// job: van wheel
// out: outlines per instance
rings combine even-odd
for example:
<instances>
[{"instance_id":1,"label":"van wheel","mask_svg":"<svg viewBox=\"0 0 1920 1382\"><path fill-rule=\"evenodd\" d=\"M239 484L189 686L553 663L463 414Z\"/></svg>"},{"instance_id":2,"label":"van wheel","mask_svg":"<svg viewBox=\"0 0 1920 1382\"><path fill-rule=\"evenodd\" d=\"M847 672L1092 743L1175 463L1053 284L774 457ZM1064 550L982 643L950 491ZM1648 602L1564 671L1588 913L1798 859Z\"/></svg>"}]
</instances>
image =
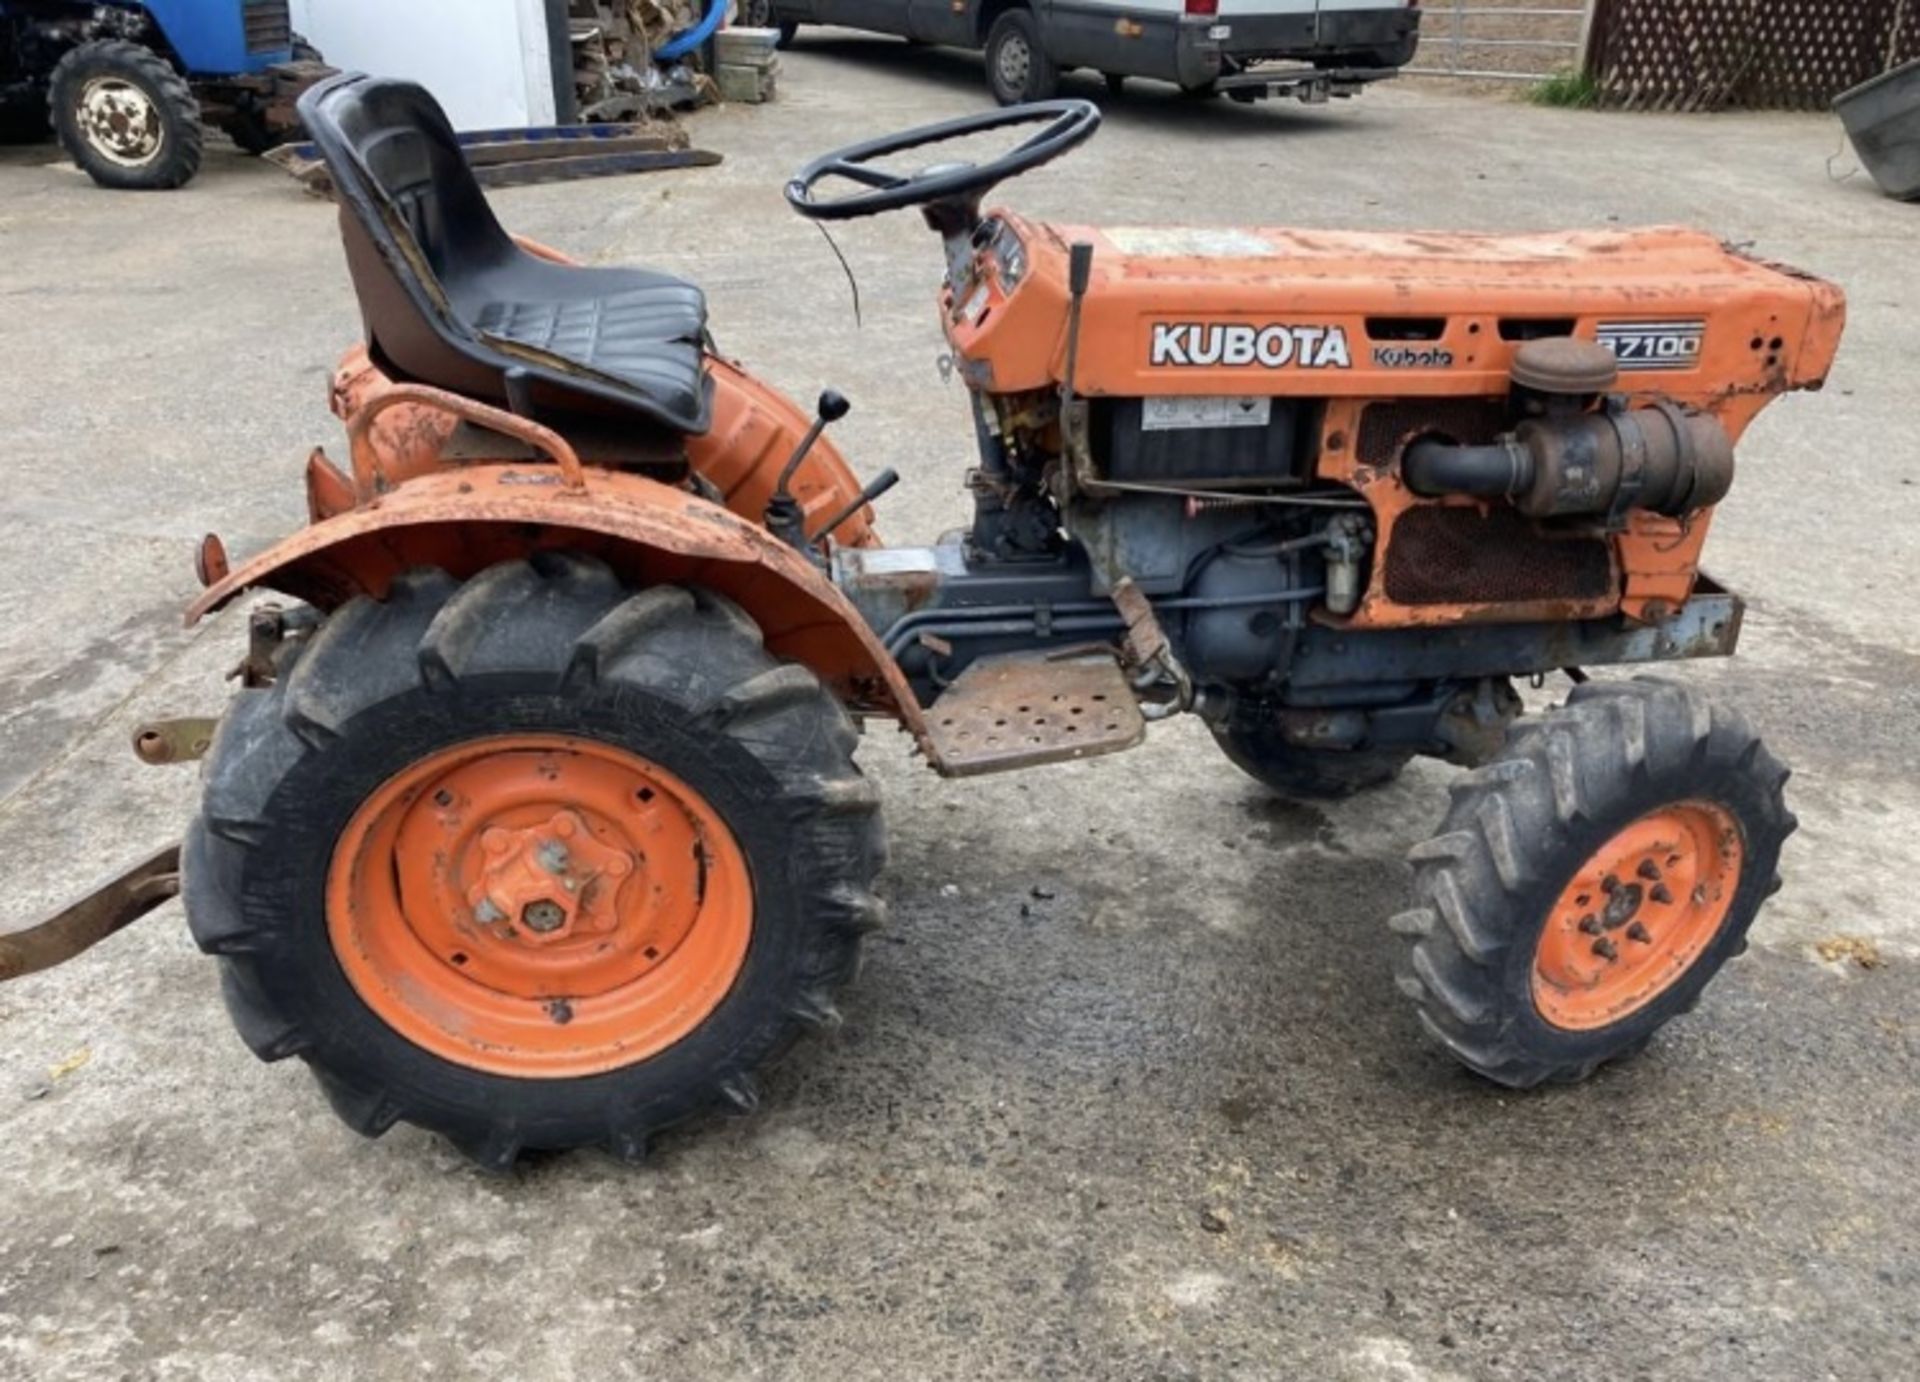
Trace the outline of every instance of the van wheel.
<instances>
[{"instance_id":1,"label":"van wheel","mask_svg":"<svg viewBox=\"0 0 1920 1382\"><path fill-rule=\"evenodd\" d=\"M1033 15L1025 9L1015 9L1002 14L991 28L985 54L986 71L990 89L999 105L1011 105L1050 99L1058 90L1059 70L1043 47Z\"/></svg>"}]
</instances>

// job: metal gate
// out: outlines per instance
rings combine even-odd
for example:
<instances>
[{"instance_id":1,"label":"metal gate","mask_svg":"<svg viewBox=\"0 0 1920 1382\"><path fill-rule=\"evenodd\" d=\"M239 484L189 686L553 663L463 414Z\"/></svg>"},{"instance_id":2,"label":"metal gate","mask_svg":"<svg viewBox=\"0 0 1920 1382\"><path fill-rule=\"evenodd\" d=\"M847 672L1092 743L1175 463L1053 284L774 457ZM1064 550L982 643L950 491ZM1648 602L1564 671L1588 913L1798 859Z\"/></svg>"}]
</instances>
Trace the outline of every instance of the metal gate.
<instances>
[{"instance_id":1,"label":"metal gate","mask_svg":"<svg viewBox=\"0 0 1920 1382\"><path fill-rule=\"evenodd\" d=\"M1521 0L1517 3L1499 3L1488 0L1427 0L1423 7L1421 41L1413 63L1403 70L1410 74L1481 80L1537 82L1564 71L1582 68L1593 22L1594 0Z\"/></svg>"}]
</instances>

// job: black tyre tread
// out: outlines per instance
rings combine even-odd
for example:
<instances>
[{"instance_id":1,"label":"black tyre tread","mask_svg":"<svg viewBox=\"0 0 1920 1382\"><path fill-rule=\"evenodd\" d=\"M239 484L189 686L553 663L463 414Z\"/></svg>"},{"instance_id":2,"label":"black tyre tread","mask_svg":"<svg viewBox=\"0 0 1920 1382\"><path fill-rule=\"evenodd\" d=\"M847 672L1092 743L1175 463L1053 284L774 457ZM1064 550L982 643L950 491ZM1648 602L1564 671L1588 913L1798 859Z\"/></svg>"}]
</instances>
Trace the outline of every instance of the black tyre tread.
<instances>
[{"instance_id":1,"label":"black tyre tread","mask_svg":"<svg viewBox=\"0 0 1920 1382\"><path fill-rule=\"evenodd\" d=\"M657 1132L711 1105L739 1111L759 1103L752 1069L778 1057L801 1035L838 1025L833 993L856 973L862 937L884 924L885 907L871 887L886 858L877 791L851 760L858 735L842 707L807 668L775 662L745 612L717 595L669 587L629 591L599 561L574 555L546 554L493 567L462 583L437 570L415 570L397 579L384 600L358 597L332 612L274 687L239 692L206 759L203 807L186 835L184 881L190 928L198 946L221 961L223 994L242 1039L262 1060L304 1057L342 1121L371 1137L404 1120L438 1131L484 1168L506 1169L524 1149L553 1147L551 1133L523 1125L508 1099L454 1112L330 1057L324 1038L277 1009L262 978L280 947L286 909L246 891L249 858L276 849L276 788L297 765L353 731L354 718L400 694L443 694L468 676L550 674L556 690L586 685L668 700L706 733L724 735L760 763L778 787L765 804L791 824L796 892L808 930L794 987L773 1029L746 1065L714 1070L706 1088L662 1121L614 1098L594 1135L566 1145L598 1145L627 1161L641 1158Z\"/></svg>"},{"instance_id":2,"label":"black tyre tread","mask_svg":"<svg viewBox=\"0 0 1920 1382\"><path fill-rule=\"evenodd\" d=\"M1395 984L1415 1003L1422 1026L1458 1060L1491 1081L1518 1088L1583 1079L1600 1064L1634 1055L1650 1041L1652 1030L1621 1031L1618 1045L1598 1053L1550 1056L1529 1041L1504 993L1502 975L1516 942L1533 943L1520 897L1554 882L1534 863L1553 843L1610 811L1629 794L1712 770L1735 768L1757 785L1758 841L1750 842L1748 865L1764 870L1764 878L1742 877L1740 891L1753 902L1736 901L1722 937L1673 993L1671 1017L1692 1007L1719 962L1741 952L1759 901L1776 889L1778 848L1797 824L1782 795L1789 775L1738 713L1683 685L1650 677L1629 681L1589 682L1575 688L1566 705L1515 728L1504 757L1451 783L1451 805L1437 836L1411 850L1416 904L1389 922L1401 945Z\"/></svg>"},{"instance_id":3,"label":"black tyre tread","mask_svg":"<svg viewBox=\"0 0 1920 1382\"><path fill-rule=\"evenodd\" d=\"M63 55L49 78L49 105L52 124L65 151L100 184L130 190L170 190L188 183L200 168L204 151L204 132L199 104L187 82L165 59L147 47L124 39L103 39L81 44ZM172 112L170 145L159 162L144 170L129 170L94 159L86 142L64 119L65 93L77 70L90 64L111 65L145 81Z\"/></svg>"}]
</instances>

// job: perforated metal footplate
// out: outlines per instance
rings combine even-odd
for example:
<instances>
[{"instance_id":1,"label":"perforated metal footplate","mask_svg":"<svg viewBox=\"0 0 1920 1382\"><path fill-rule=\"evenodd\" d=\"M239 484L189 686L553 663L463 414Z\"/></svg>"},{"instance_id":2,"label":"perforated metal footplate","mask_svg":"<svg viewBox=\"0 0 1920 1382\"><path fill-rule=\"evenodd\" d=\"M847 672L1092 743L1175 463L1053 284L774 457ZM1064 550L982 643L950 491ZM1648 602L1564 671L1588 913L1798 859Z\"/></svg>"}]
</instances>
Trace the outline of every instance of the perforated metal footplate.
<instances>
[{"instance_id":1,"label":"perforated metal footplate","mask_svg":"<svg viewBox=\"0 0 1920 1382\"><path fill-rule=\"evenodd\" d=\"M937 768L946 776L969 776L1090 757L1136 746L1145 736L1145 723L1123 672L1111 656L1081 654L1053 659L1025 656L990 659L973 663L927 712Z\"/></svg>"}]
</instances>

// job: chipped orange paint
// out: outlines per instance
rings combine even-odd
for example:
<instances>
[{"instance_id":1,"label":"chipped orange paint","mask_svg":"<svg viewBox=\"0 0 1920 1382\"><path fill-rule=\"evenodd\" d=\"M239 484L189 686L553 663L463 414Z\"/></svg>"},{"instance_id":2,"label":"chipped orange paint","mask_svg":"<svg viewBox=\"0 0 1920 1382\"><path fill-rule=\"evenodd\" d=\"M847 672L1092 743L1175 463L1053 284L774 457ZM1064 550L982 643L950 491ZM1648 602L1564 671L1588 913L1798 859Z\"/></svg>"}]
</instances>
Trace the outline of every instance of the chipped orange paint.
<instances>
[{"instance_id":1,"label":"chipped orange paint","mask_svg":"<svg viewBox=\"0 0 1920 1382\"><path fill-rule=\"evenodd\" d=\"M461 578L532 551L564 548L599 557L632 582L703 585L738 602L761 625L770 651L810 666L852 707L893 716L925 744L925 722L906 680L856 610L818 568L757 524L695 494L636 474L587 468L581 490L566 489L556 468L539 462L477 463L427 472L360 506L315 522L236 568L200 596L187 612L190 625L252 587L266 587L330 610L357 594L384 595L394 577L413 566L434 564Z\"/></svg>"},{"instance_id":2,"label":"chipped orange paint","mask_svg":"<svg viewBox=\"0 0 1920 1382\"><path fill-rule=\"evenodd\" d=\"M569 1078L616 1070L662 1052L698 1028L724 999L745 963L753 930L754 884L744 853L728 826L700 793L664 768L612 744L552 734L519 734L468 741L412 762L366 798L341 834L329 862L326 908L329 941L351 985L387 1025L427 1051L467 1068L518 1078Z\"/></svg>"},{"instance_id":3,"label":"chipped orange paint","mask_svg":"<svg viewBox=\"0 0 1920 1382\"><path fill-rule=\"evenodd\" d=\"M750 376L735 362L710 355L707 364L712 387L711 423L706 433L683 439L689 466L722 494L728 509L758 523L783 467L812 419L782 394ZM402 405L378 414L366 437L381 474L391 486L442 468L444 451L461 421L443 409ZM814 531L858 496L861 484L829 435L820 436L791 481ZM330 409L345 423L398 384L373 362L365 345L348 350L335 374L330 393ZM835 533L835 540L848 547L877 545L870 507L864 507ZM587 444L579 457L588 466L604 463Z\"/></svg>"},{"instance_id":4,"label":"chipped orange paint","mask_svg":"<svg viewBox=\"0 0 1920 1382\"><path fill-rule=\"evenodd\" d=\"M1400 483L1397 465L1363 466L1353 452L1366 403L1408 399L1505 398L1510 386L1513 323L1553 323L1554 331L1593 340L1602 322L1702 321L1704 346L1688 368L1652 372L1623 368L1619 391L1631 404L1663 399L1713 413L1736 439L1774 396L1824 384L1845 323L1845 298L1837 287L1790 268L1743 255L1709 235L1680 228L1507 236L1254 229L1104 229L1039 224L999 211L1027 247L1028 270L1017 292L1009 294L990 255L983 256L984 290L957 304L947 292L940 302L947 333L970 383L998 393L1052 389L1064 378L1069 247L1088 242L1095 251L1074 384L1086 396L1260 395L1325 401L1319 476L1357 489L1373 507L1378 535L1371 586L1350 624L1365 627L1592 617L1620 610L1636 619L1657 619L1691 594L1712 512L1678 521L1635 512L1613 539L1617 589L1603 600L1404 606L1387 598L1383 573L1396 519L1425 500ZM1342 348L1303 366L1153 364L1154 327L1165 324L1298 325L1340 333ZM1448 356L1447 367L1408 368L1394 352L1410 344L1392 333L1414 320L1440 324L1417 348Z\"/></svg>"},{"instance_id":5,"label":"chipped orange paint","mask_svg":"<svg viewBox=\"0 0 1920 1382\"><path fill-rule=\"evenodd\" d=\"M1738 823L1719 803L1689 800L1673 803L1641 818L1602 844L1564 887L1536 941L1531 987L1536 1010L1552 1027L1587 1032L1609 1026L1645 1008L1674 986L1716 940L1734 902L1741 880L1745 849Z\"/></svg>"}]
</instances>

